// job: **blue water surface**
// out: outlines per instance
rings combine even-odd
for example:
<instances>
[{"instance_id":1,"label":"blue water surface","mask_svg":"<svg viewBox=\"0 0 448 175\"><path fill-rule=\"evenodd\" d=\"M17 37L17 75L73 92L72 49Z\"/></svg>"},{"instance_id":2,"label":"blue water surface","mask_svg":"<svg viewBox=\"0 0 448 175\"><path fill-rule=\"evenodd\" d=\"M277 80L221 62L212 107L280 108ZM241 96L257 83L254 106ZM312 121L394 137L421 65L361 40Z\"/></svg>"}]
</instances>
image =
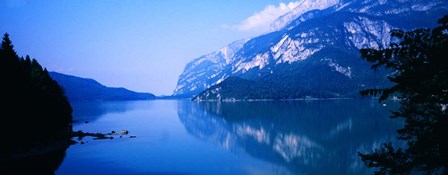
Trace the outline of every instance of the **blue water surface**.
<instances>
[{"instance_id":1,"label":"blue water surface","mask_svg":"<svg viewBox=\"0 0 448 175\"><path fill-rule=\"evenodd\" d=\"M396 102L388 102L384 105L375 100L363 99L359 100L327 100L293 101L237 102L193 102L186 100L126 101L110 102L73 102L75 124L72 129L96 133L109 133L115 130L114 139L96 140L84 138L68 148L64 159L55 173L60 174L262 174L371 174L372 170L366 168L356 153L371 151L387 141L394 141L396 136L395 131L401 125L399 121L389 118L390 110L397 107ZM129 130L129 135L119 135L120 130Z\"/></svg>"}]
</instances>

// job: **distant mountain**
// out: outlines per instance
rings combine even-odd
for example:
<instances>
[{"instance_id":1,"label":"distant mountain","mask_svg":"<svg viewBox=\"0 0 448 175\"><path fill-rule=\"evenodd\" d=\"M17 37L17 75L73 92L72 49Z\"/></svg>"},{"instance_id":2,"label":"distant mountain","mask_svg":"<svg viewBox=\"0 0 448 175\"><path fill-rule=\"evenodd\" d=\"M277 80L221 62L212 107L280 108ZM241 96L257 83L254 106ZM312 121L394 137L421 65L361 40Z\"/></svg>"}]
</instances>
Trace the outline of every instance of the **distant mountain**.
<instances>
[{"instance_id":1,"label":"distant mountain","mask_svg":"<svg viewBox=\"0 0 448 175\"><path fill-rule=\"evenodd\" d=\"M156 99L155 95L148 93L142 93L134 92L124 88L107 87L103 85L92 79L76 77L76 76L67 75L55 72L49 72L50 76L55 80L62 86L65 91L66 95L70 101L102 101L125 100L143 100Z\"/></svg>"},{"instance_id":2,"label":"distant mountain","mask_svg":"<svg viewBox=\"0 0 448 175\"><path fill-rule=\"evenodd\" d=\"M202 87L210 87L195 99L200 100L209 99L213 96L222 100L228 99L263 98L272 98L276 99L313 97L322 98L347 97L356 97L359 90L366 88L385 87L388 82L386 77L389 72L385 70L372 71L369 64L360 58L359 49L364 48L380 48L388 46L390 42L390 31L394 29L412 30L412 29L435 26L437 19L448 13L448 2L440 0L430 0L426 1L414 0L382 0L378 1L366 0L328 0L322 1L306 0L297 7L274 22L270 29L272 32L249 40L238 50L220 72L218 80L212 79L207 82L201 82ZM238 81L234 79L228 82L222 80L229 77L238 77L252 82L250 87L253 91L249 96L229 91L229 89L240 90L236 88L229 88L243 86L238 84L245 81ZM197 79L213 76L203 72L189 72L190 77ZM198 92L196 91L184 91L185 94ZM197 83L192 78L190 84Z\"/></svg>"},{"instance_id":3,"label":"distant mountain","mask_svg":"<svg viewBox=\"0 0 448 175\"><path fill-rule=\"evenodd\" d=\"M236 52L242 48L244 44L247 40L240 40L232 43L219 50L209 54L200 57L195 59L191 62L187 64L183 72L180 76L175 90L173 96L188 97L192 97L213 85L219 83L227 78L223 71L229 63L233 61L232 59Z\"/></svg>"}]
</instances>

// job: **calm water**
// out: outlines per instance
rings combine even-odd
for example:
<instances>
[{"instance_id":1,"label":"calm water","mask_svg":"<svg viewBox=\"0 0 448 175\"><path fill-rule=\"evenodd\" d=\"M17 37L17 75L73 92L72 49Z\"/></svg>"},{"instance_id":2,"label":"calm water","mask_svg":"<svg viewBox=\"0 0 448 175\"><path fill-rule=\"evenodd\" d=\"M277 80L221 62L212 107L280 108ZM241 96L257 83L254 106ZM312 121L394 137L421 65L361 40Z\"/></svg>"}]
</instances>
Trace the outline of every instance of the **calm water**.
<instances>
[{"instance_id":1,"label":"calm water","mask_svg":"<svg viewBox=\"0 0 448 175\"><path fill-rule=\"evenodd\" d=\"M388 110L397 105L389 101L386 108L374 100L333 100L282 102L247 102L225 103L198 103L187 101L158 101L98 102L74 103L74 119L78 121L74 126L74 130L108 133L112 131L129 130L130 134L120 138L117 134L113 140L93 140L89 137L82 140L87 143L73 145L66 150L66 156L55 174L369 174L371 170L366 169L357 155L357 151L368 151L395 137L395 129L401 125L397 121L388 118Z\"/></svg>"}]
</instances>

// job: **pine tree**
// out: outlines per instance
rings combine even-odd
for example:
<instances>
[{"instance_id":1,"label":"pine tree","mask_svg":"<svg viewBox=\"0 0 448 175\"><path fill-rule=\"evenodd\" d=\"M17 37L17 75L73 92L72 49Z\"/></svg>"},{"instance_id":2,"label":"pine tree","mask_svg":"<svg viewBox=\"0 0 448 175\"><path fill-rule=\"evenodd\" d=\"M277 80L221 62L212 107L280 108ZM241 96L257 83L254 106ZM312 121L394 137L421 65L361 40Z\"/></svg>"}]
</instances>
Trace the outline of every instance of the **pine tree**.
<instances>
[{"instance_id":1,"label":"pine tree","mask_svg":"<svg viewBox=\"0 0 448 175\"><path fill-rule=\"evenodd\" d=\"M31 59L28 55L25 59L19 57L15 51L8 34L5 34L2 41L0 51L0 80L2 83L0 87L0 98L1 102L0 109L1 113L0 132L5 133L0 148L0 154L2 158L7 157L24 150L58 141L69 141L71 133L71 115L72 109L67 99L61 86L49 76L48 71L44 68L35 59Z\"/></svg>"},{"instance_id":2,"label":"pine tree","mask_svg":"<svg viewBox=\"0 0 448 175\"><path fill-rule=\"evenodd\" d=\"M15 58L18 58L18 56L14 49L14 47L10 39L9 38L9 34L7 33L5 33L1 44L2 51L4 55L2 56L6 59L17 61L16 60Z\"/></svg>"},{"instance_id":3,"label":"pine tree","mask_svg":"<svg viewBox=\"0 0 448 175\"><path fill-rule=\"evenodd\" d=\"M388 88L380 89L371 89L360 92L364 95L380 95L380 102L393 95L397 96L401 99L398 111L393 112L391 118L404 118L405 126L397 131L399 139L407 142L407 147L397 148L391 143L385 143L382 148L376 150L372 153L367 154L359 153L366 166L379 168L376 174L412 174L420 172L426 174L448 174L448 116L447 112L448 94L448 16L445 16L438 21L440 25L433 29L419 29L407 32L399 30L392 31L390 35L398 41L383 49L361 49L362 57L373 64L372 68L376 69L383 66L394 71L388 78L394 85Z\"/></svg>"}]
</instances>

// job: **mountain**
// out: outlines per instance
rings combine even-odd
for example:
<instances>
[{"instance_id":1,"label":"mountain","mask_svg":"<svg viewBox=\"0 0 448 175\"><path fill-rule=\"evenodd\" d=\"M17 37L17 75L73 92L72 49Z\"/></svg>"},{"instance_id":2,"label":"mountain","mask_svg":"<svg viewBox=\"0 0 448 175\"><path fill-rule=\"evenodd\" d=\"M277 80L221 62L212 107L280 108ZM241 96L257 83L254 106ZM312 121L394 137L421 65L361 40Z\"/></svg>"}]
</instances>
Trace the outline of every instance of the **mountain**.
<instances>
[{"instance_id":1,"label":"mountain","mask_svg":"<svg viewBox=\"0 0 448 175\"><path fill-rule=\"evenodd\" d=\"M240 40L232 43L215 52L205 55L195 59L191 62L187 64L183 72L180 76L175 90L173 96L193 97L195 95L210 87L212 85L219 83L226 78L223 71L229 63L233 61L232 59L234 55L244 44L248 40Z\"/></svg>"},{"instance_id":2,"label":"mountain","mask_svg":"<svg viewBox=\"0 0 448 175\"><path fill-rule=\"evenodd\" d=\"M296 8L275 20L270 26L269 32L273 32L278 31L285 27L287 25L292 21L298 18L298 17L306 12L313 10L320 10L325 9L334 5L338 3L338 0L318 0L320 1L314 0L303 0Z\"/></svg>"},{"instance_id":3,"label":"mountain","mask_svg":"<svg viewBox=\"0 0 448 175\"><path fill-rule=\"evenodd\" d=\"M62 86L65 91L66 95L70 101L102 101L125 100L143 100L156 99L155 95L148 93L142 93L134 92L124 88L107 87L103 85L92 79L76 77L76 76L67 75L55 72L49 72L50 76L55 80Z\"/></svg>"},{"instance_id":4,"label":"mountain","mask_svg":"<svg viewBox=\"0 0 448 175\"><path fill-rule=\"evenodd\" d=\"M354 97L358 96L358 91L365 88L383 87L388 85L386 77L389 72L385 70L371 71L370 64L360 58L359 49L364 48L380 48L388 46L391 40L389 32L394 29L412 30L412 29L435 26L437 19L448 13L448 2L439 0L422 1L416 0L364 0L316 1L310 0L304 2L290 12L279 18L271 27L272 32L248 40L233 56L220 73L220 81L210 81L201 85L211 87L197 97L196 100L203 100L218 96L220 100L229 99L250 99L248 97L277 99L315 97L319 98ZM249 89L256 89L251 95L235 96L240 94L225 90L241 81L230 80L230 83L222 80L229 77L236 77L254 82ZM190 76L199 79L210 76L212 74L189 72ZM194 93L198 92L188 91L183 93ZM280 28L274 26L285 26Z\"/></svg>"},{"instance_id":5,"label":"mountain","mask_svg":"<svg viewBox=\"0 0 448 175\"><path fill-rule=\"evenodd\" d=\"M270 98L266 96L271 93L269 93L269 87L259 83L255 81L248 80L237 77L229 77L221 83L211 86L209 89L202 92L193 99L197 101L203 100L212 101L216 100L219 101L223 100L228 101L232 101L238 99L249 99L266 98Z\"/></svg>"}]
</instances>

